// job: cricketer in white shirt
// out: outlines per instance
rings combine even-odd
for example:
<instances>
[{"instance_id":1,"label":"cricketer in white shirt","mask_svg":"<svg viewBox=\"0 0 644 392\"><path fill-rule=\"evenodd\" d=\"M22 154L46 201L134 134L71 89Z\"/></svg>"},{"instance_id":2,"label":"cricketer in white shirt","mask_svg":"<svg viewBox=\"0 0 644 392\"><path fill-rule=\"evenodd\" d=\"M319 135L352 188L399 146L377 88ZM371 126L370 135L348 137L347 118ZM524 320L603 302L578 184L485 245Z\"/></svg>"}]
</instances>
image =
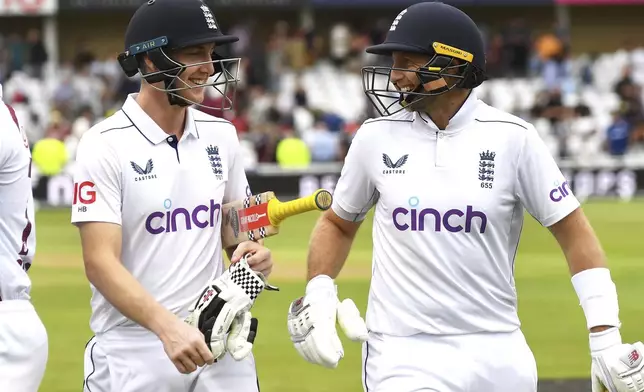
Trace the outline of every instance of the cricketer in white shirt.
<instances>
[{"instance_id":1,"label":"cricketer in white shirt","mask_svg":"<svg viewBox=\"0 0 644 392\"><path fill-rule=\"evenodd\" d=\"M313 233L309 250L306 295L292 302L288 314L288 329L297 352L309 362L335 368L344 352L335 327L337 321L350 339L363 341L363 384L365 391L390 392L430 391L441 392L537 392L537 372L534 357L522 334L517 313L514 265L525 209L554 235L566 259L589 333L592 392L644 392L644 344L624 344L621 338L617 291L600 244L557 164L531 124L479 101L474 89L486 81L485 41L475 22L463 11L441 2L419 2L401 11L393 21L383 43L365 48L368 53L392 57L393 65L362 68L364 91L383 117L366 121L354 137L335 191L333 208L322 216ZM365 325L351 299L340 302L333 279L339 274L364 215L374 206L372 279Z\"/></svg>"},{"instance_id":2,"label":"cricketer in white shirt","mask_svg":"<svg viewBox=\"0 0 644 392\"><path fill-rule=\"evenodd\" d=\"M514 262L524 218L523 207L544 226L551 226L577 208L579 204L546 147L532 126L518 118L486 105L472 92L463 106L451 120L446 130L439 130L425 114L403 111L392 116L367 121L356 135L334 194L334 212L347 221L363 220L368 209L375 205L373 228L373 273L366 321L370 331L406 337L417 333L449 335L483 332L512 332L520 326L514 282Z\"/></svg>"},{"instance_id":3,"label":"cricketer in white shirt","mask_svg":"<svg viewBox=\"0 0 644 392\"><path fill-rule=\"evenodd\" d=\"M19 124L15 112L11 107L0 101L0 389L8 388L13 391L36 392L44 375L48 356L48 339L46 330L31 302L31 281L27 273L32 264L36 246L36 238L31 177L31 157L28 140L25 132Z\"/></svg>"},{"instance_id":4,"label":"cricketer in white shirt","mask_svg":"<svg viewBox=\"0 0 644 392\"><path fill-rule=\"evenodd\" d=\"M366 317L368 340L363 346L363 379L365 391L409 391L431 386L440 391L536 392L537 378L535 359L520 329L514 274L515 258L524 220L524 208L545 227L551 227L580 207L566 180L533 126L517 117L488 106L472 92L444 130L440 129L423 113L406 111L366 121L357 132L349 150L334 195L333 213L346 222L361 222L371 208L375 207L373 226L373 265ZM289 331L299 353L311 362L334 368L343 354L341 345L330 325L323 324L315 304L337 302L333 281L326 275L313 276L307 286L306 296L293 303L289 318ZM337 317L346 334L353 340L367 340L355 319L358 310L346 300L338 305ZM582 300L590 329L600 317L618 322L616 314L599 315ZM572 278L576 289L586 284L578 280L587 270ZM320 236L335 229L320 226ZM605 306L613 303L609 298L601 300ZM588 270L603 274L604 270Z\"/></svg>"},{"instance_id":5,"label":"cricketer in white shirt","mask_svg":"<svg viewBox=\"0 0 644 392\"><path fill-rule=\"evenodd\" d=\"M75 189L72 210L72 222L108 222L122 226L122 264L155 300L180 318L184 318L206 284L223 273L224 268L221 239L221 207L224 203L244 198L250 194L235 128L228 121L213 117L193 108L187 109L184 133L181 140L164 132L143 110L135 100L138 94L133 94L128 97L121 110L94 126L82 136L77 152L77 165L74 177ZM85 357L86 391L110 391L110 376L125 378L135 369L142 367L138 379L127 384L130 389L143 382L161 385L169 391L182 390L195 379L196 374L180 375L164 352L162 342L151 332L123 315L92 285L90 326L95 335L87 346ZM200 373L199 382L209 381L209 389L253 391L257 389L254 358L250 355L239 363L228 356ZM108 367L104 356L110 357Z\"/></svg>"}]
</instances>

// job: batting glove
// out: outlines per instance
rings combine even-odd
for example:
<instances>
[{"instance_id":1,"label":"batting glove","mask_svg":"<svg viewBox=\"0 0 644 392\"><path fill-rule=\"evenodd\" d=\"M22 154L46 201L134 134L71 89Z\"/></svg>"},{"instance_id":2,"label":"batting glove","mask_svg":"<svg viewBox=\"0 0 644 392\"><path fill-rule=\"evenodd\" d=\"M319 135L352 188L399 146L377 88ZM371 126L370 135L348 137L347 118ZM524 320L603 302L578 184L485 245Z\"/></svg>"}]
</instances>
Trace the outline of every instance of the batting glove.
<instances>
[{"instance_id":1,"label":"batting glove","mask_svg":"<svg viewBox=\"0 0 644 392\"><path fill-rule=\"evenodd\" d=\"M633 344L623 344L618 328L614 327L604 331L590 334L590 344L592 360L591 372L592 384L592 392L644 392L644 362L642 358L644 354L644 346L641 341Z\"/></svg>"},{"instance_id":2,"label":"batting glove","mask_svg":"<svg viewBox=\"0 0 644 392\"><path fill-rule=\"evenodd\" d=\"M207 285L194 305L185 321L189 324L198 328L204 335L207 344L216 360L222 358L227 349L235 359L240 360L249 354L256 334L257 326L257 320L253 321L249 311L257 297L265 287L263 275L251 271L245 257L233 265L219 277ZM230 331L229 342L226 341L226 335Z\"/></svg>"},{"instance_id":3,"label":"batting glove","mask_svg":"<svg viewBox=\"0 0 644 392\"><path fill-rule=\"evenodd\" d=\"M250 310L237 315L231 325L231 328L226 343L226 349L236 361L240 361L247 357L251 353L255 339L257 334L258 320L252 317Z\"/></svg>"},{"instance_id":4,"label":"batting glove","mask_svg":"<svg viewBox=\"0 0 644 392\"><path fill-rule=\"evenodd\" d=\"M330 277L323 275L311 280L307 286L306 295L292 302L288 314L288 328L292 342L300 355L310 363L321 365L328 368L336 368L340 360L344 355L343 347L336 330L336 320L347 337L353 341L365 342L368 337L368 332L365 324L354 302L350 298L340 302L337 295L337 289L333 281Z\"/></svg>"}]
</instances>

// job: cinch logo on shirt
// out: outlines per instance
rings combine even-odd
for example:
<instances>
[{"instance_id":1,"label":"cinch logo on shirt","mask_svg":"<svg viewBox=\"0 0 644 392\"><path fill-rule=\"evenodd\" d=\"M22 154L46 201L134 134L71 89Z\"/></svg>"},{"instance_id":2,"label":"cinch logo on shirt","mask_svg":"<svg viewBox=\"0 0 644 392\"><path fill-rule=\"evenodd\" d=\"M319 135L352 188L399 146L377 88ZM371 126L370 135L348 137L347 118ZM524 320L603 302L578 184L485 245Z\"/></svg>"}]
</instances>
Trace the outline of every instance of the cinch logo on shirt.
<instances>
[{"instance_id":1,"label":"cinch logo on shirt","mask_svg":"<svg viewBox=\"0 0 644 392\"><path fill-rule=\"evenodd\" d=\"M146 218L145 225L147 231L153 235L171 232L175 232L179 229L192 230L193 225L199 229L203 229L207 227L213 227L219 219L221 208L220 204L211 199L209 206L205 205L198 205L192 211L182 208L171 209L171 199L166 199L164 203L165 212L157 211L152 213Z\"/></svg>"},{"instance_id":2,"label":"cinch logo on shirt","mask_svg":"<svg viewBox=\"0 0 644 392\"><path fill-rule=\"evenodd\" d=\"M555 183L555 188L550 191L549 195L550 199L554 202L558 202L562 200L570 194L570 189L568 184L565 180L559 187L559 183Z\"/></svg>"},{"instance_id":3,"label":"cinch logo on shirt","mask_svg":"<svg viewBox=\"0 0 644 392\"><path fill-rule=\"evenodd\" d=\"M393 210L392 217L394 225L399 231L425 231L426 223L428 224L428 230L439 232L444 228L449 232L454 233L463 231L470 233L476 218L480 223L480 227L479 231L481 234L485 232L487 225L487 217L484 212L475 210L472 205L468 205L465 211L458 209L450 209L444 213L432 208L426 208L419 210L415 208L408 209L403 207L398 207ZM416 207L419 203L417 198L413 197L409 201L411 207ZM427 220L431 217L433 219Z\"/></svg>"}]
</instances>

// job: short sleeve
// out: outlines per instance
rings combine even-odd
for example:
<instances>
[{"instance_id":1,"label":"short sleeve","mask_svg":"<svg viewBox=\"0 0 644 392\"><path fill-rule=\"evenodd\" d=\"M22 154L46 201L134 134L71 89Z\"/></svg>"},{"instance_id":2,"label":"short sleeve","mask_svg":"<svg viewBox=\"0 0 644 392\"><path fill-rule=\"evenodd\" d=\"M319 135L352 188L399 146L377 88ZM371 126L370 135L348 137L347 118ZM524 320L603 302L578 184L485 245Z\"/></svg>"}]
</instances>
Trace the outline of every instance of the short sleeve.
<instances>
[{"instance_id":1,"label":"short sleeve","mask_svg":"<svg viewBox=\"0 0 644 392\"><path fill-rule=\"evenodd\" d=\"M16 134L23 134L23 131L19 124L13 108L9 105L5 105L8 115L2 114L2 128L1 132L13 133L11 135L0 138L0 168L5 168L5 165L10 164L15 155L15 143L10 143L8 139L12 136L17 138ZM12 132L18 132L15 134Z\"/></svg>"},{"instance_id":2,"label":"short sleeve","mask_svg":"<svg viewBox=\"0 0 644 392\"><path fill-rule=\"evenodd\" d=\"M579 207L580 203L574 195L569 185L547 147L534 128L530 125L519 156L517 174L518 178L517 195L522 204L528 212L544 226L548 227L556 223Z\"/></svg>"},{"instance_id":3,"label":"short sleeve","mask_svg":"<svg viewBox=\"0 0 644 392\"><path fill-rule=\"evenodd\" d=\"M360 221L364 219L368 211L377 201L379 194L375 185L366 166L366 162L370 162L366 155L368 151L367 139L364 138L364 130L359 130L353 140L348 151L339 179L333 194L334 201L332 207L333 211L340 217L349 221Z\"/></svg>"},{"instance_id":4,"label":"short sleeve","mask_svg":"<svg viewBox=\"0 0 644 392\"><path fill-rule=\"evenodd\" d=\"M231 156L228 168L228 180L226 186L223 203L226 203L238 200L240 200L252 195L245 172L243 154L240 144L236 136L234 136L231 149Z\"/></svg>"},{"instance_id":5,"label":"short sleeve","mask_svg":"<svg viewBox=\"0 0 644 392\"><path fill-rule=\"evenodd\" d=\"M122 197L121 186L121 170L118 156L115 150L104 141L97 134L86 133L82 138L78 146L73 178L74 182L74 192L72 206L72 223L91 222L103 222L121 224Z\"/></svg>"},{"instance_id":6,"label":"short sleeve","mask_svg":"<svg viewBox=\"0 0 644 392\"><path fill-rule=\"evenodd\" d=\"M7 145L6 141L2 138L0 138L0 169L4 168L6 164L7 161L9 161L11 154L10 155L11 152Z\"/></svg>"}]
</instances>

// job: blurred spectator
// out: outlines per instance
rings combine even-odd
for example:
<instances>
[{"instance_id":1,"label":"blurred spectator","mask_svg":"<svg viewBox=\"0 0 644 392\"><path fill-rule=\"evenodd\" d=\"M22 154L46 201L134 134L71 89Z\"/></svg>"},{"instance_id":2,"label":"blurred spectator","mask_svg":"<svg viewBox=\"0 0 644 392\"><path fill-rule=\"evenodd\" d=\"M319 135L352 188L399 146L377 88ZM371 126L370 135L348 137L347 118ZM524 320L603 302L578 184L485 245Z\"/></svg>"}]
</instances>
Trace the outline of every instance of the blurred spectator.
<instances>
[{"instance_id":1,"label":"blurred spectator","mask_svg":"<svg viewBox=\"0 0 644 392\"><path fill-rule=\"evenodd\" d=\"M535 47L537 56L544 62L556 56L558 56L564 51L563 44L554 32L546 32L538 37L535 43Z\"/></svg>"},{"instance_id":2,"label":"blurred spectator","mask_svg":"<svg viewBox=\"0 0 644 392\"><path fill-rule=\"evenodd\" d=\"M231 45L231 53L233 57L242 57L247 56L251 45L251 37L253 33L255 22L251 20L246 21L236 25L231 28L228 34L235 36L239 38L239 40Z\"/></svg>"},{"instance_id":3,"label":"blurred spectator","mask_svg":"<svg viewBox=\"0 0 644 392\"><path fill-rule=\"evenodd\" d=\"M95 124L96 118L92 109L90 106L82 106L79 111L78 117L73 121L71 129L71 136L79 140L86 131L87 131Z\"/></svg>"},{"instance_id":4,"label":"blurred spectator","mask_svg":"<svg viewBox=\"0 0 644 392\"><path fill-rule=\"evenodd\" d=\"M511 21L503 33L504 53L504 57L508 62L508 68L509 76L518 77L525 77L528 71L532 45L531 38L531 32L524 19L518 18Z\"/></svg>"},{"instance_id":5,"label":"blurred spectator","mask_svg":"<svg viewBox=\"0 0 644 392\"><path fill-rule=\"evenodd\" d=\"M569 130L566 142L567 152L572 156L583 161L589 161L596 157L600 151L601 143L598 139L598 128L596 122L587 106L583 105L579 105L574 108L572 116L569 120Z\"/></svg>"},{"instance_id":6,"label":"blurred spectator","mask_svg":"<svg viewBox=\"0 0 644 392\"><path fill-rule=\"evenodd\" d=\"M331 132L323 121L317 121L313 127L303 133L302 138L308 147L311 153L311 158L313 162L332 162L338 160L339 140L339 133L335 132Z\"/></svg>"},{"instance_id":7,"label":"blurred spectator","mask_svg":"<svg viewBox=\"0 0 644 392\"><path fill-rule=\"evenodd\" d=\"M89 106L83 106L81 109L77 118L72 122L70 134L64 141L65 145L70 157L75 160L77 147L83 134L89 130L97 121L96 117Z\"/></svg>"},{"instance_id":8,"label":"blurred spectator","mask_svg":"<svg viewBox=\"0 0 644 392\"><path fill-rule=\"evenodd\" d=\"M70 122L66 119L60 111L55 110L51 112L48 124L45 131L45 138L54 138L63 141L69 136L71 135L71 126Z\"/></svg>"},{"instance_id":9,"label":"blurred spectator","mask_svg":"<svg viewBox=\"0 0 644 392\"><path fill-rule=\"evenodd\" d=\"M504 75L506 70L504 54L503 47L503 36L499 33L493 35L490 41L487 46L486 61L487 70L488 76L493 77L500 77Z\"/></svg>"},{"instance_id":10,"label":"blurred spectator","mask_svg":"<svg viewBox=\"0 0 644 392\"><path fill-rule=\"evenodd\" d=\"M308 48L304 31L300 30L289 38L287 42L285 55L286 53L288 68L296 72L302 71L309 65Z\"/></svg>"},{"instance_id":11,"label":"blurred spectator","mask_svg":"<svg viewBox=\"0 0 644 392\"><path fill-rule=\"evenodd\" d=\"M562 51L555 54L545 61L542 70L542 76L546 89L551 91L556 90L573 91L574 87L572 77L572 73L571 64L565 52Z\"/></svg>"},{"instance_id":12,"label":"blurred spectator","mask_svg":"<svg viewBox=\"0 0 644 392\"><path fill-rule=\"evenodd\" d=\"M330 51L330 59L336 67L340 68L345 65L351 49L351 29L344 23L337 23L331 28L329 41Z\"/></svg>"},{"instance_id":13,"label":"blurred spectator","mask_svg":"<svg viewBox=\"0 0 644 392\"><path fill-rule=\"evenodd\" d=\"M621 79L616 83L614 90L621 100L622 114L625 120L629 122L632 126L636 126L643 122L644 122L644 109L642 103L642 89L633 79L631 66L626 66L623 70Z\"/></svg>"},{"instance_id":14,"label":"blurred spectator","mask_svg":"<svg viewBox=\"0 0 644 392\"><path fill-rule=\"evenodd\" d=\"M42 79L43 75L43 68L48 60L48 55L41 37L40 31L36 29L32 29L28 31L27 40L27 45L28 55L27 64L30 74L37 79Z\"/></svg>"},{"instance_id":15,"label":"blurred spectator","mask_svg":"<svg viewBox=\"0 0 644 392\"><path fill-rule=\"evenodd\" d=\"M64 113L72 113L75 106L77 97L73 81L73 74L69 72L62 75L62 79L53 92L52 103L53 108Z\"/></svg>"},{"instance_id":16,"label":"blurred spectator","mask_svg":"<svg viewBox=\"0 0 644 392\"><path fill-rule=\"evenodd\" d=\"M555 32L547 32L540 35L535 42L534 49L535 47L535 62L532 67L532 73L537 74L541 72L544 65L551 60L557 58L561 58L564 52L564 45Z\"/></svg>"},{"instance_id":17,"label":"blurred spectator","mask_svg":"<svg viewBox=\"0 0 644 392\"><path fill-rule=\"evenodd\" d=\"M630 137L631 125L623 118L619 112L613 112L613 123L607 128L606 143L607 151L614 156L623 156L627 151Z\"/></svg>"},{"instance_id":18,"label":"blurred spectator","mask_svg":"<svg viewBox=\"0 0 644 392\"><path fill-rule=\"evenodd\" d=\"M251 170L259 163L291 164L293 159L300 163L342 161L355 132L366 118L378 116L362 90L361 65L391 66L390 57L365 54L365 46L382 42L392 22L388 18L367 22L360 26L340 20L323 30L304 17L297 26L284 21L278 22L265 38L258 36L261 27L252 20L243 20L229 31L241 38L239 42L218 53L225 57L241 57L235 111L223 112L217 108L222 104L222 95L209 88L204 103L217 109L200 108L205 112L231 121L238 131L246 169ZM499 31L485 25L488 74L492 78L478 88L479 97L494 106L514 113L532 122L550 151L558 158L581 160L596 160L598 156L637 154L644 149L644 112L641 86L644 81L644 49L629 44L615 53L592 53L571 57L569 33L557 25L539 35L533 44L531 29L524 20L514 19ZM41 70L48 58L38 30L31 30L24 37L14 34L4 39L0 35L0 80L4 81L5 99L11 102L33 146L40 138L63 140L69 156L74 157L77 142L84 132L99 119L117 110L128 95L139 90L140 77L125 78L113 55L97 57L89 41L78 41L73 64L61 63L52 76Z\"/></svg>"},{"instance_id":19,"label":"blurred spectator","mask_svg":"<svg viewBox=\"0 0 644 392\"><path fill-rule=\"evenodd\" d=\"M345 124L344 119L340 116L334 113L327 112L322 115L322 120L325 124L326 128L332 132L339 132L343 131Z\"/></svg>"},{"instance_id":20,"label":"blurred spectator","mask_svg":"<svg viewBox=\"0 0 644 392\"><path fill-rule=\"evenodd\" d=\"M272 93L277 93L280 87L279 83L280 79L280 75L287 65L286 53L286 49L288 37L288 22L281 21L276 24L274 31L269 38L266 51L267 55L266 62L266 70L268 85L265 87Z\"/></svg>"},{"instance_id":21,"label":"blurred spectator","mask_svg":"<svg viewBox=\"0 0 644 392\"><path fill-rule=\"evenodd\" d=\"M614 90L617 95L622 99L628 99L632 95L629 91L635 86L635 83L632 76L632 67L628 65L622 69L621 77L615 85Z\"/></svg>"},{"instance_id":22,"label":"blurred spectator","mask_svg":"<svg viewBox=\"0 0 644 392\"><path fill-rule=\"evenodd\" d=\"M14 72L23 70L25 62L27 55L27 48L21 37L17 34L14 33L9 35L7 42L7 46L9 57L9 69L7 77L10 77Z\"/></svg>"},{"instance_id":23,"label":"blurred spectator","mask_svg":"<svg viewBox=\"0 0 644 392\"><path fill-rule=\"evenodd\" d=\"M554 127L564 119L568 110L563 104L561 91L556 88L549 90L542 91L536 96L535 105L532 109L532 117L538 117L545 118L549 120Z\"/></svg>"}]
</instances>

